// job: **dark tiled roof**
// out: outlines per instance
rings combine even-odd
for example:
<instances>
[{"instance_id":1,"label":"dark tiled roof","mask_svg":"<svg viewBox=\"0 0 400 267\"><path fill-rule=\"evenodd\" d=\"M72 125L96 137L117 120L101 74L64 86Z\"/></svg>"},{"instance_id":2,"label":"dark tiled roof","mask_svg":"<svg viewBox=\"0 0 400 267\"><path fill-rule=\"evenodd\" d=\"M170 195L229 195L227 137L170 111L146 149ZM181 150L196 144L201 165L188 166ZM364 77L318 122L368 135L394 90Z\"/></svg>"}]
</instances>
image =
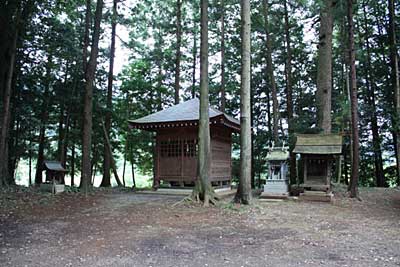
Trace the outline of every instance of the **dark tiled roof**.
<instances>
[{"instance_id":1,"label":"dark tiled roof","mask_svg":"<svg viewBox=\"0 0 400 267\"><path fill-rule=\"evenodd\" d=\"M304 154L342 154L342 136L337 134L298 134L297 137L296 144L293 153Z\"/></svg>"},{"instance_id":2,"label":"dark tiled roof","mask_svg":"<svg viewBox=\"0 0 400 267\"><path fill-rule=\"evenodd\" d=\"M132 125L152 124L169 123L178 122L182 122L199 121L199 105L200 103L198 97L193 99L189 100L173 106L161 111L148 115L144 117L133 120L127 121ZM237 127L240 127L240 122L236 119L214 108L210 107L209 110L209 114L210 120L217 117L223 117L229 122Z\"/></svg>"}]
</instances>

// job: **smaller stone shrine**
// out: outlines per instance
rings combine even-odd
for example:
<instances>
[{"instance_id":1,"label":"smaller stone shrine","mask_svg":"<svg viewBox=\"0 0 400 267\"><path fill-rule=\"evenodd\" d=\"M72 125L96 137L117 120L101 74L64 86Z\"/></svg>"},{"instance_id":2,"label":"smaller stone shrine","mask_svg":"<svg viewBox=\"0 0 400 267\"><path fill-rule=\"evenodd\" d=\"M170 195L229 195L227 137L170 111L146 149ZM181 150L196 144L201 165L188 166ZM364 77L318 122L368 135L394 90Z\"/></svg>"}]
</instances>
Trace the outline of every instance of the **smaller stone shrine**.
<instances>
[{"instance_id":1,"label":"smaller stone shrine","mask_svg":"<svg viewBox=\"0 0 400 267\"><path fill-rule=\"evenodd\" d=\"M287 197L289 190L288 167L289 153L288 148L283 146L284 147L276 147L271 148L266 158L268 166L268 176L266 182L264 186L264 191L262 194L263 197L275 197L282 196Z\"/></svg>"}]
</instances>

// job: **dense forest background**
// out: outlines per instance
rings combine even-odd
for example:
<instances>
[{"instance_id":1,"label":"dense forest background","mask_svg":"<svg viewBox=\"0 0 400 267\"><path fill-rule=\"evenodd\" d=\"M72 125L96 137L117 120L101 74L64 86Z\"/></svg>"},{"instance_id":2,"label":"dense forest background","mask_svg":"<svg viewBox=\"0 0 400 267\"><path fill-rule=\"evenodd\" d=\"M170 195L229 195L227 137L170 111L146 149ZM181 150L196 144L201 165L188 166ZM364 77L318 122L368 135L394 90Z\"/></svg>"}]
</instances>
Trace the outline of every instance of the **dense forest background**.
<instances>
[{"instance_id":1,"label":"dense forest background","mask_svg":"<svg viewBox=\"0 0 400 267\"><path fill-rule=\"evenodd\" d=\"M42 178L39 169L45 159L59 159L69 170L72 180L76 185L82 168L83 146L84 119L86 83L93 57L98 63L94 73L92 142L89 151L91 173L103 175L102 186L110 185L113 158L123 166L123 179L126 172L152 174L153 135L147 132L129 130L127 120L140 117L199 95L200 9L198 1L165 0L121 1L117 0L93 3L89 0L55 1L15 0L0 2L0 50L2 62L0 67L1 127L1 185L15 183L16 171L23 162L29 166L29 184L38 183ZM317 108L319 100L316 96L318 71L317 56L321 6L326 1L310 0L263 1L251 1L251 67L253 179L255 184L266 172L265 156L270 145L284 142L293 147L294 133L317 133ZM354 27L357 79L360 146L359 184L366 186L394 186L400 184L398 161L399 119L396 107L396 91L398 99L398 47L400 32L399 1L363 0L354 5ZM210 103L233 116L238 116L240 100L240 0L212 0L209 7ZM333 29L332 68L332 132L344 134L345 140L341 180L345 183L349 183L351 166L351 125L347 0L327 1L332 3ZM127 58L114 57L115 50L123 48ZM99 36L99 52L95 55L96 31ZM110 146L113 153L109 153L106 135L110 137Z\"/></svg>"}]
</instances>

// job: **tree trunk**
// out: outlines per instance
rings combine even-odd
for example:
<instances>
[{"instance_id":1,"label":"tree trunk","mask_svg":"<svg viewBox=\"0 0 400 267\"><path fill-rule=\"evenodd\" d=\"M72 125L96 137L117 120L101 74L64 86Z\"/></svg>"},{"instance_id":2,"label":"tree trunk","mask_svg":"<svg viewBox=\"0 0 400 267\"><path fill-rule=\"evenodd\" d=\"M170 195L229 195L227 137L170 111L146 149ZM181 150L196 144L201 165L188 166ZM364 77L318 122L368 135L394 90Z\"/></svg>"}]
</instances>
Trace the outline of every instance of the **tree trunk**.
<instances>
[{"instance_id":1,"label":"tree trunk","mask_svg":"<svg viewBox=\"0 0 400 267\"><path fill-rule=\"evenodd\" d=\"M293 116L293 112L292 81L292 56L290 36L290 28L288 10L287 0L284 0L284 9L285 31L286 55L285 67L286 87L287 104L288 122L289 143L290 147L294 142ZM290 153L290 184L296 184L296 158L294 153Z\"/></svg>"},{"instance_id":2,"label":"tree trunk","mask_svg":"<svg viewBox=\"0 0 400 267\"><path fill-rule=\"evenodd\" d=\"M60 104L59 130L58 151L59 159L63 167L66 167L66 160L67 148L66 150L67 142L67 137L69 129L69 111L70 107L65 108L65 102L63 99ZM69 70L69 65L67 61L66 68L66 69L64 81L64 86L67 87L67 82ZM73 92L75 88L73 86L72 90ZM66 112L67 114L64 113Z\"/></svg>"},{"instance_id":3,"label":"tree trunk","mask_svg":"<svg viewBox=\"0 0 400 267\"><path fill-rule=\"evenodd\" d=\"M181 0L177 0L176 5L177 10L176 11L176 36L177 40L176 47L175 70L175 75L174 94L175 104L179 104L179 100L180 80L180 72L181 52L181 39L182 35L181 16L181 10L182 4Z\"/></svg>"},{"instance_id":4,"label":"tree trunk","mask_svg":"<svg viewBox=\"0 0 400 267\"><path fill-rule=\"evenodd\" d=\"M83 57L82 55L83 61L83 70L85 74L87 70L87 63L88 51L88 47L90 42L89 37L91 25L91 0L86 0L86 4L85 21L84 41L83 48Z\"/></svg>"},{"instance_id":5,"label":"tree trunk","mask_svg":"<svg viewBox=\"0 0 400 267\"><path fill-rule=\"evenodd\" d=\"M252 195L251 194L251 157L252 159L251 150L251 116L250 97L251 93L250 82L250 54L251 50L250 43L251 22L250 17L250 0L241 0L241 37L242 41L241 52L241 78L240 111L240 121L241 125L240 136L240 176L239 187L235 198L235 200L244 204L251 204Z\"/></svg>"},{"instance_id":6,"label":"tree trunk","mask_svg":"<svg viewBox=\"0 0 400 267\"><path fill-rule=\"evenodd\" d=\"M395 15L394 0L388 0L389 18L389 31L390 53L391 71L394 100L394 105L395 109L393 122L394 122L393 128L396 136L394 144L395 146L397 178L397 184L400 185L400 84L398 59L396 38L395 19Z\"/></svg>"},{"instance_id":7,"label":"tree trunk","mask_svg":"<svg viewBox=\"0 0 400 267\"><path fill-rule=\"evenodd\" d=\"M267 123L268 133L273 133L272 124L271 106L270 101L271 103L270 90L270 89L268 85L268 74L266 70L265 80L266 82L265 87L266 85L266 96L267 114ZM273 146L272 145L273 140L273 136L269 135L268 144L269 147Z\"/></svg>"},{"instance_id":8,"label":"tree trunk","mask_svg":"<svg viewBox=\"0 0 400 267\"><path fill-rule=\"evenodd\" d=\"M271 36L269 30L269 5L268 0L263 0L264 18L264 25L266 37L266 56L267 70L271 91L272 95L273 107L272 117L273 115L273 139L276 145L278 144L279 138L279 131L278 133L279 125L279 113L278 109L279 107L277 95L277 90L274 73L274 68L272 60L272 45Z\"/></svg>"},{"instance_id":9,"label":"tree trunk","mask_svg":"<svg viewBox=\"0 0 400 267\"><path fill-rule=\"evenodd\" d=\"M104 124L103 125L103 132L105 137L106 147L110 156L110 161L114 176L118 185L119 186L123 186L123 184L119 178L117 171L117 169L115 161L112 155L112 147L109 138L108 138Z\"/></svg>"},{"instance_id":10,"label":"tree trunk","mask_svg":"<svg viewBox=\"0 0 400 267\"><path fill-rule=\"evenodd\" d=\"M12 93L12 85L15 62L18 34L18 25L20 21L20 3L15 13L17 14L15 21L15 29L9 50L9 62L5 62L8 64L8 71L6 71L5 84L4 92L2 96L3 98L3 111L1 124L0 141L0 188L8 184L9 177L8 162L9 158L8 151L8 139L10 116L11 116L10 109L10 105Z\"/></svg>"},{"instance_id":11,"label":"tree trunk","mask_svg":"<svg viewBox=\"0 0 400 267\"><path fill-rule=\"evenodd\" d=\"M103 0L98 0L97 3L95 18L95 24L92 44L90 57L85 75L85 94L84 101L83 124L82 147L82 173L81 180L82 178L81 187L86 194L91 186L90 182L91 174L91 164L90 153L92 141L92 118L93 96L93 88L94 78L96 70L98 51L98 47L100 32L100 26L102 15L103 4Z\"/></svg>"},{"instance_id":12,"label":"tree trunk","mask_svg":"<svg viewBox=\"0 0 400 267\"><path fill-rule=\"evenodd\" d=\"M220 99L220 111L225 112L226 107L226 103L225 82L225 5L224 0L221 0L221 78Z\"/></svg>"},{"instance_id":13,"label":"tree trunk","mask_svg":"<svg viewBox=\"0 0 400 267\"><path fill-rule=\"evenodd\" d=\"M134 164L135 163L131 162L131 168L132 176L133 186L131 187L136 188L135 173L134 168Z\"/></svg>"},{"instance_id":14,"label":"tree trunk","mask_svg":"<svg viewBox=\"0 0 400 267\"><path fill-rule=\"evenodd\" d=\"M39 137L39 144L37 161L36 166L35 180L35 184L38 185L42 183L43 179L42 175L44 158L44 153L45 133L45 126L43 125L40 126Z\"/></svg>"},{"instance_id":15,"label":"tree trunk","mask_svg":"<svg viewBox=\"0 0 400 267\"><path fill-rule=\"evenodd\" d=\"M192 72L192 90L191 95L192 93L192 98L195 98L196 96L196 87L195 89L196 83L196 68L197 50L197 41L196 32L197 31L193 30L193 55Z\"/></svg>"},{"instance_id":16,"label":"tree trunk","mask_svg":"<svg viewBox=\"0 0 400 267\"><path fill-rule=\"evenodd\" d=\"M193 195L198 195L200 199L204 201L204 205L208 207L212 191L211 184L209 180L210 174L211 153L210 144L209 108L208 65L208 0L201 0L201 34L200 57L200 93L199 128L198 137L199 141L198 162L198 179L194 190L193 191Z\"/></svg>"},{"instance_id":17,"label":"tree trunk","mask_svg":"<svg viewBox=\"0 0 400 267\"><path fill-rule=\"evenodd\" d=\"M65 113L64 103L60 103L60 111L58 125L58 150L57 148L58 153L58 157L61 162L62 158L61 160L62 156L64 153L63 145L65 137L64 121L65 119L64 113Z\"/></svg>"},{"instance_id":18,"label":"tree trunk","mask_svg":"<svg viewBox=\"0 0 400 267\"><path fill-rule=\"evenodd\" d=\"M354 198L358 197L358 192L359 166L359 144L358 121L358 100L357 95L356 72L355 59L354 36L353 8L353 0L348 0L348 8L347 13L348 19L349 47L350 69L350 78L351 100L351 110L352 132L353 150L352 171L350 185L350 197Z\"/></svg>"},{"instance_id":19,"label":"tree trunk","mask_svg":"<svg viewBox=\"0 0 400 267\"><path fill-rule=\"evenodd\" d=\"M333 0L323 0L320 17L319 43L318 50L317 77L316 105L317 107L317 126L325 133L331 133L331 104L332 82L332 42L333 20Z\"/></svg>"},{"instance_id":20,"label":"tree trunk","mask_svg":"<svg viewBox=\"0 0 400 267\"><path fill-rule=\"evenodd\" d=\"M123 171L122 178L122 182L124 187L126 186L125 179L126 162L127 161L126 156L124 153Z\"/></svg>"},{"instance_id":21,"label":"tree trunk","mask_svg":"<svg viewBox=\"0 0 400 267\"><path fill-rule=\"evenodd\" d=\"M29 186L33 185L32 184L32 144L30 140L29 145L28 157L29 167L29 175L28 173L29 179Z\"/></svg>"},{"instance_id":22,"label":"tree trunk","mask_svg":"<svg viewBox=\"0 0 400 267\"><path fill-rule=\"evenodd\" d=\"M108 78L107 97L107 109L105 117L105 123L106 135L110 140L110 134L112 114L112 105L113 85L113 81L114 77L113 72L114 68L115 46L116 31L117 19L118 14L117 13L117 6L118 0L113 0L113 10L111 26L112 26L111 37L110 55L109 68ZM104 150L103 177L102 181L100 185L102 187L111 187L110 174L110 169L111 159L110 161L111 156L108 151L105 145Z\"/></svg>"},{"instance_id":23,"label":"tree trunk","mask_svg":"<svg viewBox=\"0 0 400 267\"><path fill-rule=\"evenodd\" d=\"M71 187L74 187L75 185L75 180L74 182L75 174L75 144L72 144L71 153Z\"/></svg>"},{"instance_id":24,"label":"tree trunk","mask_svg":"<svg viewBox=\"0 0 400 267\"><path fill-rule=\"evenodd\" d=\"M163 85L163 78L162 69L163 71L162 65L161 54L162 48L161 46L163 42L162 35L160 27L158 29L158 42L156 42L157 50L156 48L157 53L156 58L156 64L158 69L157 82L157 88L158 88L157 92L158 96L157 103L157 111L163 110L162 109L162 92L161 88Z\"/></svg>"}]
</instances>

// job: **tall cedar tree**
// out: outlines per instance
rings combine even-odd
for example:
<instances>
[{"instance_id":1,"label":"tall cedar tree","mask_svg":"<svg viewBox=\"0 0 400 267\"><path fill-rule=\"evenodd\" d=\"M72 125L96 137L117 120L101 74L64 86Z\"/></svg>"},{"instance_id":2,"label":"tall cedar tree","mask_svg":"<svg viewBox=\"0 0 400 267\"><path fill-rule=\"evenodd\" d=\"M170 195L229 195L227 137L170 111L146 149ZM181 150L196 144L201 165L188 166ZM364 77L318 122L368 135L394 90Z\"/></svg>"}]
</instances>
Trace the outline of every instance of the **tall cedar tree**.
<instances>
[{"instance_id":1,"label":"tall cedar tree","mask_svg":"<svg viewBox=\"0 0 400 267\"><path fill-rule=\"evenodd\" d=\"M331 133L331 105L332 83L332 42L333 20L333 0L323 0L321 9L320 18L319 40L318 49L317 78L317 91L316 95L317 115L317 126L325 133Z\"/></svg>"},{"instance_id":2,"label":"tall cedar tree","mask_svg":"<svg viewBox=\"0 0 400 267\"><path fill-rule=\"evenodd\" d=\"M278 108L279 108L277 93L277 88L274 73L274 66L272 60L272 44L271 35L269 31L269 5L268 0L263 0L264 20L264 25L266 37L266 52L267 74L271 89L273 105L273 110L272 114L273 118L273 139L276 145L277 143L278 145L279 137L278 131L279 127L279 112Z\"/></svg>"},{"instance_id":3,"label":"tall cedar tree","mask_svg":"<svg viewBox=\"0 0 400 267\"><path fill-rule=\"evenodd\" d=\"M84 100L83 123L82 148L82 156L81 187L83 191L87 192L91 186L91 160L90 155L92 143L92 119L93 97L93 86L97 64L98 48L100 33L100 28L102 16L103 4L103 0L98 0L97 3L95 15L95 22L93 35L89 62L88 62L85 74L85 93Z\"/></svg>"},{"instance_id":4,"label":"tall cedar tree","mask_svg":"<svg viewBox=\"0 0 400 267\"><path fill-rule=\"evenodd\" d=\"M221 0L220 4L221 14L220 22L221 24L221 30L220 28L221 34L221 64L221 76L220 95L220 110L224 113L226 108L226 104L225 81L225 1Z\"/></svg>"},{"instance_id":5,"label":"tall cedar tree","mask_svg":"<svg viewBox=\"0 0 400 267\"><path fill-rule=\"evenodd\" d=\"M116 29L117 21L117 6L118 0L114 0L113 3L112 15L111 26L112 30L111 31L110 59L109 64L108 81L107 94L107 101L106 105L107 107L104 124L105 128L105 134L110 140L110 134L112 114L112 106L113 84L114 77L113 72L114 68L115 46ZM107 187L111 186L110 175L111 156L108 152L109 149L105 145L104 150L103 177L101 184L102 187Z\"/></svg>"},{"instance_id":6,"label":"tall cedar tree","mask_svg":"<svg viewBox=\"0 0 400 267\"><path fill-rule=\"evenodd\" d=\"M394 105L395 109L393 117L395 118L393 120L394 124L393 126L394 130L394 142L396 158L397 184L400 185L400 84L398 60L397 48L395 22L395 15L394 0L388 0L389 16L389 33L390 53L391 71L394 100Z\"/></svg>"},{"instance_id":7,"label":"tall cedar tree","mask_svg":"<svg viewBox=\"0 0 400 267\"><path fill-rule=\"evenodd\" d=\"M241 126L240 135L240 176L239 187L236 195L235 200L244 204L251 204L251 160L252 156L251 149L251 120L250 97L251 94L250 89L250 33L251 28L250 11L250 0L241 0L241 38L242 42L241 49L241 80L240 103L240 122Z\"/></svg>"},{"instance_id":8,"label":"tall cedar tree","mask_svg":"<svg viewBox=\"0 0 400 267\"><path fill-rule=\"evenodd\" d=\"M213 191L209 180L211 159L210 138L209 113L209 102L208 56L208 0L201 0L201 33L200 56L200 94L199 127L198 138L199 142L198 165L198 178L192 196L194 198L199 198L204 201L204 206L208 206L213 197Z\"/></svg>"},{"instance_id":9,"label":"tall cedar tree","mask_svg":"<svg viewBox=\"0 0 400 267\"><path fill-rule=\"evenodd\" d=\"M353 151L352 156L352 172L350 184L350 197L354 198L358 197L358 192L359 166L359 144L358 121L358 109L357 86L356 73L355 58L354 35L353 8L353 0L348 0L347 14L348 20L349 47L350 71L350 79L351 101L351 111L352 133L352 147Z\"/></svg>"},{"instance_id":10,"label":"tall cedar tree","mask_svg":"<svg viewBox=\"0 0 400 267\"><path fill-rule=\"evenodd\" d=\"M284 0L284 21L286 50L285 72L286 84L286 96L288 119L288 130L290 139L294 138L293 119L293 104L292 73L292 53L290 37L290 27L288 9L288 5L287 0ZM294 153L290 153L290 181L293 185L296 181L296 159Z\"/></svg>"},{"instance_id":11,"label":"tall cedar tree","mask_svg":"<svg viewBox=\"0 0 400 267\"><path fill-rule=\"evenodd\" d=\"M90 38L89 36L90 32L91 20L91 0L86 0L85 22L84 38L83 51L83 72L86 73L87 67L88 47L90 42Z\"/></svg>"},{"instance_id":12,"label":"tall cedar tree","mask_svg":"<svg viewBox=\"0 0 400 267\"><path fill-rule=\"evenodd\" d=\"M176 41L177 39L176 48L175 69L175 75L174 94L175 104L179 104L179 100L180 80L180 74L181 54L181 49L182 29L181 20L182 2L181 0L177 0L176 5Z\"/></svg>"},{"instance_id":13,"label":"tall cedar tree","mask_svg":"<svg viewBox=\"0 0 400 267\"><path fill-rule=\"evenodd\" d=\"M21 7L21 1L19 1L16 8L15 13L16 17L14 23L13 22L14 27L9 27L5 32L11 37L11 41L6 53L8 61L4 63L7 65L6 76L4 83L3 104L0 138L0 188L8 184L9 179L8 160L9 156L8 149L8 137L9 127L11 112L10 106L12 91L12 84L15 62L16 53L18 36L18 29L20 21Z\"/></svg>"}]
</instances>

